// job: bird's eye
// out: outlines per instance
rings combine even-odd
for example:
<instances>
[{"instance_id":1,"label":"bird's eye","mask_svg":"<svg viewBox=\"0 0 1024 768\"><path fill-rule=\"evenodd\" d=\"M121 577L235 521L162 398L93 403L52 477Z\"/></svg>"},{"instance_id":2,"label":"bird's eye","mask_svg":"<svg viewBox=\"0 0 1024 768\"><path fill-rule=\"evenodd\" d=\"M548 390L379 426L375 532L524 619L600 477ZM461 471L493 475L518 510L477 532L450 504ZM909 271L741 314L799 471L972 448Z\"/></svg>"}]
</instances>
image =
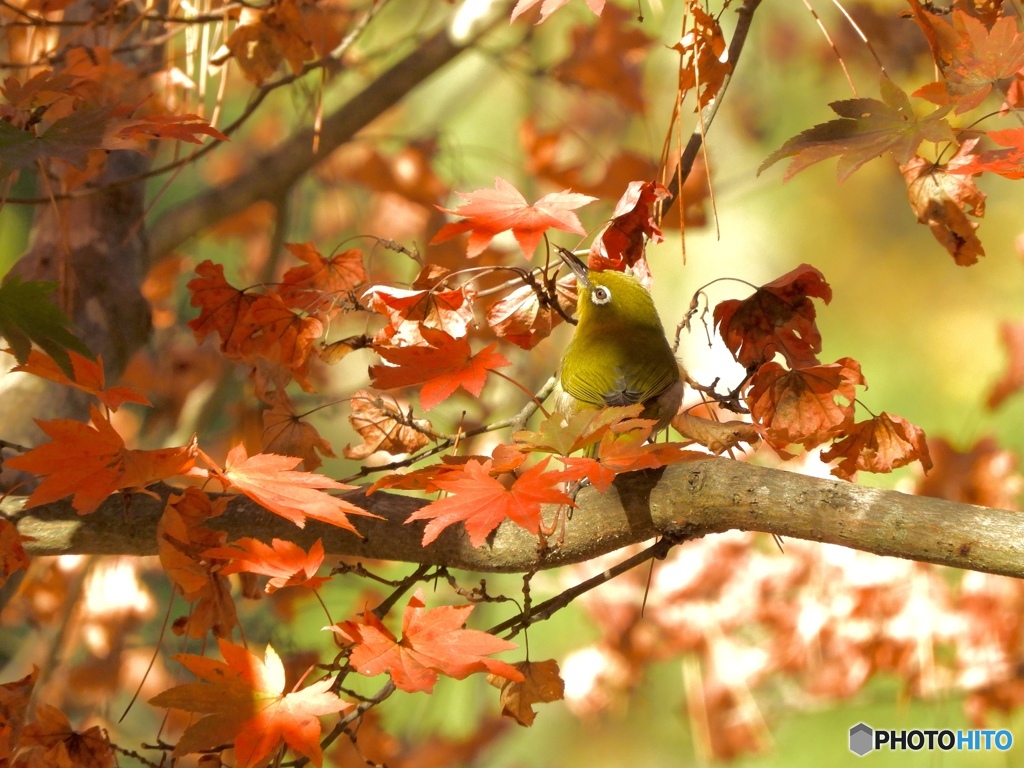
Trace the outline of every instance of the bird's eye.
<instances>
[{"instance_id":1,"label":"bird's eye","mask_svg":"<svg viewBox=\"0 0 1024 768\"><path fill-rule=\"evenodd\" d=\"M607 287L599 286L592 291L591 296L593 303L600 306L608 303L611 299L611 292Z\"/></svg>"}]
</instances>

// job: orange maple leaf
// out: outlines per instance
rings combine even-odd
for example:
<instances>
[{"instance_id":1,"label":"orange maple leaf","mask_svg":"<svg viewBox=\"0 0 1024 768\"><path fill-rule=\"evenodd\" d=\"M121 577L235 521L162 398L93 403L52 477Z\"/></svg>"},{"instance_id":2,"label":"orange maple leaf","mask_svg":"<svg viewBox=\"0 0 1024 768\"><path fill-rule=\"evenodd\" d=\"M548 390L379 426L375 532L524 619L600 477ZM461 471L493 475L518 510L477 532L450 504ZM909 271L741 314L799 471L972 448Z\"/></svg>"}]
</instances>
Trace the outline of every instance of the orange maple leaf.
<instances>
[{"instance_id":1,"label":"orange maple leaf","mask_svg":"<svg viewBox=\"0 0 1024 768\"><path fill-rule=\"evenodd\" d=\"M15 524L8 519L0 519L0 587L4 584L10 575L27 567L30 561L21 542L31 539L20 534Z\"/></svg>"},{"instance_id":2,"label":"orange maple leaf","mask_svg":"<svg viewBox=\"0 0 1024 768\"><path fill-rule=\"evenodd\" d=\"M771 359L780 352L792 367L812 366L818 363L817 355L821 350L821 337L815 322L816 312L811 297L822 299L827 305L831 300L832 292L822 273L811 265L802 264L781 277L759 288L747 299L722 301L714 309L715 325L727 347L742 366L749 369Z\"/></svg>"},{"instance_id":3,"label":"orange maple leaf","mask_svg":"<svg viewBox=\"0 0 1024 768\"><path fill-rule=\"evenodd\" d=\"M360 675L373 676L388 672L397 687L408 692L432 692L439 674L461 680L473 673L486 671L511 680L521 681L525 678L513 665L485 656L517 648L515 644L482 631L462 628L475 606L444 606L427 610L420 589L405 608L401 641L370 611L364 613L362 622L347 621L328 627L331 631L355 646L350 656L350 664Z\"/></svg>"},{"instance_id":4,"label":"orange maple leaf","mask_svg":"<svg viewBox=\"0 0 1024 768\"><path fill-rule=\"evenodd\" d=\"M480 396L488 371L512 365L505 357L493 351L497 345L493 344L473 355L467 340L454 338L443 331L422 327L423 339L431 346L389 347L374 347L380 356L392 364L371 366L369 370L375 388L386 389L421 384L420 401L424 410L429 410L445 400L461 387L474 396Z\"/></svg>"},{"instance_id":5,"label":"orange maple leaf","mask_svg":"<svg viewBox=\"0 0 1024 768\"><path fill-rule=\"evenodd\" d=\"M222 340L221 350L225 357L255 365L263 360L284 366L306 391L313 391L308 379L310 358L314 342L323 334L323 324L314 317L303 317L293 311L277 293L256 294L238 290L225 281L223 266L207 260L196 266L197 277L188 283L192 305L201 307L200 316L187 323L200 343L210 334L216 332Z\"/></svg>"},{"instance_id":6,"label":"orange maple leaf","mask_svg":"<svg viewBox=\"0 0 1024 768\"><path fill-rule=\"evenodd\" d=\"M284 275L278 292L287 306L308 312L329 310L337 304L341 295L367 281L362 251L358 249L349 249L325 259L312 242L302 243L286 243L285 248L295 256L306 263L302 266L290 268Z\"/></svg>"},{"instance_id":7,"label":"orange maple leaf","mask_svg":"<svg viewBox=\"0 0 1024 768\"><path fill-rule=\"evenodd\" d=\"M910 1L917 22L922 28L945 80L931 83L921 88L913 94L941 105L953 104L957 115L980 106L996 83L1012 77L1024 66L1024 37L1019 30L1017 17L1001 16L988 27L982 21L960 8L953 8L948 21L942 17L924 10L917 0Z\"/></svg>"},{"instance_id":8,"label":"orange maple leaf","mask_svg":"<svg viewBox=\"0 0 1024 768\"><path fill-rule=\"evenodd\" d=\"M261 438L261 447L264 452L297 457L301 457L304 471L314 471L323 464L320 455L333 458L335 454L329 442L323 438L315 427L303 418L306 414L296 414L293 401L282 391L278 390L271 408L263 411L262 418L264 428Z\"/></svg>"},{"instance_id":9,"label":"orange maple leaf","mask_svg":"<svg viewBox=\"0 0 1024 768\"><path fill-rule=\"evenodd\" d=\"M338 490L349 490L355 487L341 483L321 475L294 470L301 458L262 453L248 457L244 445L238 444L228 452L223 472L217 468L215 462L205 457L212 469L209 473L222 483L226 490L232 489L249 497L265 508L291 521L300 527L304 527L306 518L316 519L351 531L360 535L349 520L348 515L379 517L347 501L325 493L323 489Z\"/></svg>"},{"instance_id":10,"label":"orange maple leaf","mask_svg":"<svg viewBox=\"0 0 1024 768\"><path fill-rule=\"evenodd\" d=\"M788 370L775 362L769 362L761 366L751 379L746 401L754 421L759 425L767 442L777 450L790 443L798 443L810 448L832 438L853 424L855 385L865 385L858 362L850 358L842 358L835 363ZM837 398L845 399L846 403L837 402Z\"/></svg>"},{"instance_id":11,"label":"orange maple leaf","mask_svg":"<svg viewBox=\"0 0 1024 768\"><path fill-rule=\"evenodd\" d=\"M505 339L526 350L530 350L551 333L552 329L562 322L565 316L570 316L575 310L577 299L577 280L574 274L568 274L554 283L555 298L564 312L559 313L547 298L542 302L540 295L532 286L524 285L514 290L488 308L485 321L497 337Z\"/></svg>"},{"instance_id":12,"label":"orange maple leaf","mask_svg":"<svg viewBox=\"0 0 1024 768\"><path fill-rule=\"evenodd\" d=\"M158 553L161 565L187 602L192 603L187 616L176 619L171 629L177 634L199 639L211 631L218 637L229 637L238 623L237 613L229 581L219 570L224 563L210 560L205 554L206 550L224 544L228 534L208 527L204 524L209 518L223 514L230 499L224 496L214 501L199 488L189 487L180 495L171 495L158 523L157 533Z\"/></svg>"},{"instance_id":13,"label":"orange maple leaf","mask_svg":"<svg viewBox=\"0 0 1024 768\"><path fill-rule=\"evenodd\" d=\"M405 521L430 520L424 529L423 546L429 545L446 527L463 520L472 545L478 547L485 543L486 537L504 520L509 519L535 535L540 531L542 504L573 504L572 500L563 490L553 487L561 481L561 473L544 471L551 457L547 457L515 479L508 489L492 475L492 460L484 461L470 460L458 471L433 480L434 487L452 494L416 511Z\"/></svg>"},{"instance_id":14,"label":"orange maple leaf","mask_svg":"<svg viewBox=\"0 0 1024 768\"><path fill-rule=\"evenodd\" d=\"M346 711L354 706L330 692L333 679L322 680L298 691L285 693L285 671L278 654L268 644L263 661L245 649L222 639L217 642L224 662L189 654L176 654L174 658L206 683L190 683L176 686L149 700L153 706L178 709L206 715L186 729L173 752L174 758L233 742L238 768L251 768L261 764L284 743L319 767L322 763L320 716Z\"/></svg>"},{"instance_id":15,"label":"orange maple leaf","mask_svg":"<svg viewBox=\"0 0 1024 768\"><path fill-rule=\"evenodd\" d=\"M35 706L35 720L22 728L18 741L20 748L17 761L12 760L11 764L22 766L52 766L59 768L70 766L77 768L107 768L115 764L115 755L107 735L102 727L95 725L83 731L74 730L65 714L51 705L40 703Z\"/></svg>"},{"instance_id":16,"label":"orange maple leaf","mask_svg":"<svg viewBox=\"0 0 1024 768\"><path fill-rule=\"evenodd\" d=\"M430 241L431 245L444 242L466 232L470 233L467 256L475 257L484 251L496 234L511 229L528 261L532 257L546 230L552 228L582 235L587 234L578 218L572 211L597 199L590 196L565 191L546 195L531 206L513 185L497 176L494 190L482 189L469 193L456 193L467 202L456 209L437 208L447 213L464 217L463 221L446 224Z\"/></svg>"},{"instance_id":17,"label":"orange maple leaf","mask_svg":"<svg viewBox=\"0 0 1024 768\"><path fill-rule=\"evenodd\" d=\"M198 450L195 435L187 446L154 450L130 450L110 423L94 405L90 409L92 425L65 419L35 422L52 441L5 462L8 467L46 476L25 503L27 509L73 495L72 506L82 515L95 510L105 498L118 489L144 487L154 482L190 472L194 465Z\"/></svg>"},{"instance_id":18,"label":"orange maple leaf","mask_svg":"<svg viewBox=\"0 0 1024 768\"><path fill-rule=\"evenodd\" d=\"M13 368L11 372L26 372L66 386L72 386L95 397L104 405L112 411L116 411L125 401L148 406L152 404L146 398L131 387L121 386L106 387L101 357L93 361L72 350L68 350L74 376L74 380L68 378L52 358L39 350L32 349L26 362Z\"/></svg>"},{"instance_id":19,"label":"orange maple leaf","mask_svg":"<svg viewBox=\"0 0 1024 768\"><path fill-rule=\"evenodd\" d=\"M228 137L212 126L206 120L195 114L175 115L166 115L154 114L139 118L130 118L123 122L115 122L114 131L104 140L104 147L108 149L130 149L142 152L148 151L150 141L156 139L181 140L196 144L202 144L201 135L206 135L218 140L229 141Z\"/></svg>"},{"instance_id":20,"label":"orange maple leaf","mask_svg":"<svg viewBox=\"0 0 1024 768\"><path fill-rule=\"evenodd\" d=\"M302 586L315 590L328 581L330 577L316 577L316 573L322 564L325 556L322 540L318 538L308 553L295 543L274 538L270 546L254 538L241 538L228 545L211 548L203 553L206 557L232 561L219 570L222 575L244 572L255 573L271 577L266 586L266 592L270 594L283 587Z\"/></svg>"},{"instance_id":21,"label":"orange maple leaf","mask_svg":"<svg viewBox=\"0 0 1024 768\"><path fill-rule=\"evenodd\" d=\"M842 458L836 467L831 470L832 475L851 481L858 470L879 473L886 473L919 459L926 473L932 466L924 431L901 417L883 412L874 418L855 424L846 430L843 438L835 442L831 448L821 453L821 461L828 462Z\"/></svg>"}]
</instances>

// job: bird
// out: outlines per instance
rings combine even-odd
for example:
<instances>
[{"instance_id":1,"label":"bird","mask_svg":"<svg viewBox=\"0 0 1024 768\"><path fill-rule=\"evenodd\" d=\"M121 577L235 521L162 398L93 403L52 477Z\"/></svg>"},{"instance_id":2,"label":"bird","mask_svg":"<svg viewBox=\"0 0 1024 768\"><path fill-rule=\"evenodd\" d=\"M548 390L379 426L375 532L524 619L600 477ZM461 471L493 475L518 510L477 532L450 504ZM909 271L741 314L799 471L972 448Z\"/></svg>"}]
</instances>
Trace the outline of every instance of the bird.
<instances>
[{"instance_id":1,"label":"bird","mask_svg":"<svg viewBox=\"0 0 1024 768\"><path fill-rule=\"evenodd\" d=\"M565 418L570 418L583 409L643 404L642 418L656 420L652 435L666 428L681 406L686 376L669 343L651 295L636 278L623 272L590 270L576 255L565 249L558 249L562 260L575 274L578 280L577 323L574 334L563 356L555 389L554 409Z\"/></svg>"}]
</instances>

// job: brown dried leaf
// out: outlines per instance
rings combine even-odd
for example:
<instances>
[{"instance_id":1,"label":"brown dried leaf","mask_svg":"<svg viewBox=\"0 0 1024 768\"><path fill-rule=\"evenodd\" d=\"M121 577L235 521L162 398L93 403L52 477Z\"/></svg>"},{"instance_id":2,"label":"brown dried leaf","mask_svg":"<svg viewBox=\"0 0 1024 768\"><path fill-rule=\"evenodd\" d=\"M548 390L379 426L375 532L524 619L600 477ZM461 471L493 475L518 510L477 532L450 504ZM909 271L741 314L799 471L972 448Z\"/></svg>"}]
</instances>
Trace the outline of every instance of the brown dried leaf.
<instances>
[{"instance_id":1,"label":"brown dried leaf","mask_svg":"<svg viewBox=\"0 0 1024 768\"><path fill-rule=\"evenodd\" d=\"M428 420L414 419L402 413L395 402L388 403L379 395L366 390L361 390L354 393L350 401L352 411L348 420L363 439L363 443L357 446L347 445L342 452L347 459L362 460L379 450L393 455L413 453L427 445L429 438L425 432L430 432L432 428Z\"/></svg>"},{"instance_id":2,"label":"brown dried leaf","mask_svg":"<svg viewBox=\"0 0 1024 768\"><path fill-rule=\"evenodd\" d=\"M560 676L557 662L552 659L538 662L523 661L512 665L524 675L525 681L515 682L493 674L487 676L488 683L500 689L500 701L502 705L502 716L512 718L522 726L532 726L535 716L532 704L561 700L564 696L564 682Z\"/></svg>"},{"instance_id":3,"label":"brown dried leaf","mask_svg":"<svg viewBox=\"0 0 1024 768\"><path fill-rule=\"evenodd\" d=\"M714 454L721 454L739 446L740 443L755 444L760 441L760 434L755 424L735 420L724 422L708 419L682 412L676 415L670 424L683 436L693 440L707 448Z\"/></svg>"},{"instance_id":4,"label":"brown dried leaf","mask_svg":"<svg viewBox=\"0 0 1024 768\"><path fill-rule=\"evenodd\" d=\"M976 263L979 257L985 255L983 247L975 232L980 223L968 219L968 214L977 218L984 217L986 195L977 188L972 175L955 172L957 168L973 161L976 157L970 153L979 140L975 138L964 141L957 153L947 164L937 165L917 156L901 168L907 187L910 205L919 222L929 226L935 238L954 258L957 264L964 266Z\"/></svg>"}]
</instances>

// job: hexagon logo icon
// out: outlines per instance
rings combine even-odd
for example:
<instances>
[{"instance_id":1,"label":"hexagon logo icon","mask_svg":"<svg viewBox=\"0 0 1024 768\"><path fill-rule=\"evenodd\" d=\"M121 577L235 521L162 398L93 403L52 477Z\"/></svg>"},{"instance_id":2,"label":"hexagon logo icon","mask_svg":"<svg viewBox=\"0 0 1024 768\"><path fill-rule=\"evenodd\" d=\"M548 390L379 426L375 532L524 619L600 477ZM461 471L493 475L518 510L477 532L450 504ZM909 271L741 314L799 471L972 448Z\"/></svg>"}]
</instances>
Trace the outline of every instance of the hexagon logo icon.
<instances>
[{"instance_id":1,"label":"hexagon logo icon","mask_svg":"<svg viewBox=\"0 0 1024 768\"><path fill-rule=\"evenodd\" d=\"M850 751L857 755L862 757L873 750L873 728L862 722L857 724L849 729L849 747Z\"/></svg>"}]
</instances>

